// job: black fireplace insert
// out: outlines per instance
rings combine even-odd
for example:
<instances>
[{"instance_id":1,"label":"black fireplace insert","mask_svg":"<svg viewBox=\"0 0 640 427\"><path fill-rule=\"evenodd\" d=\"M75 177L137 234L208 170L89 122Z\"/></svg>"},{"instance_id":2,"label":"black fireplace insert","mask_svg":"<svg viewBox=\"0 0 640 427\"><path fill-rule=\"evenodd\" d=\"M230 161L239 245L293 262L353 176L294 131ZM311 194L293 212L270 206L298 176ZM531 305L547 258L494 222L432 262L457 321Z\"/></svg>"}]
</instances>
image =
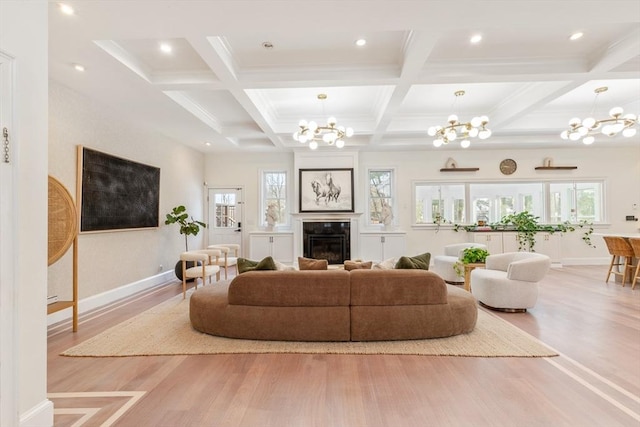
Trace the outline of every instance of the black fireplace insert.
<instances>
[{"instance_id":1,"label":"black fireplace insert","mask_svg":"<svg viewBox=\"0 0 640 427\"><path fill-rule=\"evenodd\" d=\"M328 221L326 222L303 222L303 256L307 258L320 259L326 259L329 264L343 264L345 260L350 259L350 221Z\"/></svg>"}]
</instances>

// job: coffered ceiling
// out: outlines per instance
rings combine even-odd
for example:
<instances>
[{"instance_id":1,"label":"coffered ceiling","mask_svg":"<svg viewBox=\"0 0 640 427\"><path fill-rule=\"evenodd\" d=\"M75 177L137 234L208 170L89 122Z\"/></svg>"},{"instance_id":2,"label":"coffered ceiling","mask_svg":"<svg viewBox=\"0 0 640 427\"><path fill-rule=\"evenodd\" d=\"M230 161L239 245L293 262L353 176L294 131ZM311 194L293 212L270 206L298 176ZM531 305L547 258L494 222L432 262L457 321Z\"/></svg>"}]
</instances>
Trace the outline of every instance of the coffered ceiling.
<instances>
[{"instance_id":1,"label":"coffered ceiling","mask_svg":"<svg viewBox=\"0 0 640 427\"><path fill-rule=\"evenodd\" d=\"M620 106L628 113L640 114L640 3L636 0L576 1L565 0L503 1L480 0L412 1L260 1L137 1L75 1L66 2L76 10L72 16L61 13L57 2L49 3L50 77L137 122L204 152L227 151L288 151L308 148L292 139L301 118L323 122L333 114L341 125L353 127L355 135L346 141L346 149L371 150L436 149L426 131L430 126L443 125L453 112L466 122L476 115L488 115L492 136L485 140L472 139L470 150L548 147L590 148L579 141L565 141L559 137L572 117L606 118L611 107ZM640 132L631 138L598 136L593 146L640 145ZM595 101L594 89L607 85L608 89ZM580 30L584 37L571 42L570 35ZM168 55L160 50L162 42L173 48ZM483 36L476 45L469 40L475 33ZM446 149L461 149L457 140L447 145ZM356 39L366 39L366 46L355 46ZM464 89L465 95L456 99L454 92ZM75 71L74 64L84 65L84 72ZM328 96L324 102L316 98L321 92Z\"/></svg>"}]
</instances>

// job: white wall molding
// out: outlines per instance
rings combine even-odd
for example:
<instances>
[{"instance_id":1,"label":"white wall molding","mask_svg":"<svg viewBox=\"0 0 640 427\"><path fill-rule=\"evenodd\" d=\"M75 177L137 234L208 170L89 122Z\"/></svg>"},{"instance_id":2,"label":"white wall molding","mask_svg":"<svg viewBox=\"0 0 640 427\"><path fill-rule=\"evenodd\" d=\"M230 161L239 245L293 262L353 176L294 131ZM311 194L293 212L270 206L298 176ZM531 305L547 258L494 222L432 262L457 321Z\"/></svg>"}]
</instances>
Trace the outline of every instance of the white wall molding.
<instances>
[{"instance_id":1,"label":"white wall molding","mask_svg":"<svg viewBox=\"0 0 640 427\"><path fill-rule=\"evenodd\" d=\"M105 292L88 297L79 301L78 306L78 310L79 314L101 307L118 300L132 295L139 292L167 282L175 278L175 272L171 270L128 284L119 287ZM49 315L48 314L47 321L48 326L70 319L72 316L72 310L69 308Z\"/></svg>"},{"instance_id":2,"label":"white wall molding","mask_svg":"<svg viewBox=\"0 0 640 427\"><path fill-rule=\"evenodd\" d=\"M609 257L588 257L583 258L562 258L562 265L568 266L571 265L609 265L611 258Z\"/></svg>"}]
</instances>

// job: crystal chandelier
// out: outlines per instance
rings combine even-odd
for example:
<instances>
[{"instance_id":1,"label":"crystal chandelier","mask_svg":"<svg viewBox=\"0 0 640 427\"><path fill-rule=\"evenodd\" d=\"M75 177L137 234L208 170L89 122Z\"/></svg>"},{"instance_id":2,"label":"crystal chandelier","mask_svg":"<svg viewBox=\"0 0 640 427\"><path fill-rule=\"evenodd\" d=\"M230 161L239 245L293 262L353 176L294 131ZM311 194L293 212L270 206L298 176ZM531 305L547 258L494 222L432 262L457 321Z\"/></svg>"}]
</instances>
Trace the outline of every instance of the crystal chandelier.
<instances>
[{"instance_id":1,"label":"crystal chandelier","mask_svg":"<svg viewBox=\"0 0 640 427\"><path fill-rule=\"evenodd\" d=\"M331 146L339 148L343 148L345 144L344 139L351 137L354 133L353 128L341 126L336 126L337 122L336 118L332 116L328 118L325 126L320 126L314 121L300 120L299 125L300 129L293 134L293 139L301 143L305 143L309 142L309 148L313 150L318 149L318 142L321 141ZM318 94L317 98L322 101L326 100L327 94ZM324 113L324 103L323 105L323 115Z\"/></svg>"},{"instance_id":2,"label":"crystal chandelier","mask_svg":"<svg viewBox=\"0 0 640 427\"><path fill-rule=\"evenodd\" d=\"M491 137L491 130L486 127L489 121L487 116L474 117L471 121L466 123L460 122L457 115L453 114L448 117L448 124L444 126L431 126L428 130L428 135L434 137L433 146L438 147L460 138L462 148L468 148L470 145L470 138L478 137L483 140ZM464 90L454 92L455 100L465 94Z\"/></svg>"},{"instance_id":3,"label":"crystal chandelier","mask_svg":"<svg viewBox=\"0 0 640 427\"><path fill-rule=\"evenodd\" d=\"M594 135L600 133L610 137L614 136L621 132L624 137L633 137L638 132L635 128L637 121L637 116L630 113L623 116L624 110L620 107L614 107L609 112L609 118L598 120L592 117L598 97L602 93L607 91L609 87L599 87L594 90L596 95L593 106L591 116L581 120L576 117L572 118L569 122L570 129L563 131L560 135L562 139L567 140L576 141L582 138L582 142L587 145L592 144L595 140Z\"/></svg>"}]
</instances>

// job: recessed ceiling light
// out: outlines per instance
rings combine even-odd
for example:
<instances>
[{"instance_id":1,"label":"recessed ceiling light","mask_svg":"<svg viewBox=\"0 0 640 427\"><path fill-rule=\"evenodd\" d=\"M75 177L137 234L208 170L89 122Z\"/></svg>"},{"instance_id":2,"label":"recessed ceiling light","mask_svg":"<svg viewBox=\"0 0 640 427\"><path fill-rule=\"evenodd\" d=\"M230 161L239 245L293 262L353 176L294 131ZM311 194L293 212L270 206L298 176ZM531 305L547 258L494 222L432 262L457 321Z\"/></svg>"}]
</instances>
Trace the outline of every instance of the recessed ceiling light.
<instances>
[{"instance_id":1,"label":"recessed ceiling light","mask_svg":"<svg viewBox=\"0 0 640 427\"><path fill-rule=\"evenodd\" d=\"M160 46L160 50L165 53L171 53L172 49L171 45L170 45L167 43L161 43Z\"/></svg>"},{"instance_id":2,"label":"recessed ceiling light","mask_svg":"<svg viewBox=\"0 0 640 427\"><path fill-rule=\"evenodd\" d=\"M60 3L59 6L61 12L67 15L73 15L74 13L74 9L70 6L66 4L62 3Z\"/></svg>"},{"instance_id":3,"label":"recessed ceiling light","mask_svg":"<svg viewBox=\"0 0 640 427\"><path fill-rule=\"evenodd\" d=\"M575 32L577 33L573 33L569 38L570 40L574 41L579 39L583 37L584 34L581 32Z\"/></svg>"},{"instance_id":4,"label":"recessed ceiling light","mask_svg":"<svg viewBox=\"0 0 640 427\"><path fill-rule=\"evenodd\" d=\"M356 40L355 44L358 46L362 46L366 45L367 41L364 39L360 39Z\"/></svg>"},{"instance_id":5,"label":"recessed ceiling light","mask_svg":"<svg viewBox=\"0 0 640 427\"><path fill-rule=\"evenodd\" d=\"M470 42L473 44L477 44L478 43L482 40L482 35L478 34L471 36Z\"/></svg>"},{"instance_id":6,"label":"recessed ceiling light","mask_svg":"<svg viewBox=\"0 0 640 427\"><path fill-rule=\"evenodd\" d=\"M83 65L79 64L74 64L74 68L76 71L83 72L85 71L85 67Z\"/></svg>"},{"instance_id":7,"label":"recessed ceiling light","mask_svg":"<svg viewBox=\"0 0 640 427\"><path fill-rule=\"evenodd\" d=\"M207 146L211 146L211 143L209 142L205 142L206 147Z\"/></svg>"}]
</instances>

